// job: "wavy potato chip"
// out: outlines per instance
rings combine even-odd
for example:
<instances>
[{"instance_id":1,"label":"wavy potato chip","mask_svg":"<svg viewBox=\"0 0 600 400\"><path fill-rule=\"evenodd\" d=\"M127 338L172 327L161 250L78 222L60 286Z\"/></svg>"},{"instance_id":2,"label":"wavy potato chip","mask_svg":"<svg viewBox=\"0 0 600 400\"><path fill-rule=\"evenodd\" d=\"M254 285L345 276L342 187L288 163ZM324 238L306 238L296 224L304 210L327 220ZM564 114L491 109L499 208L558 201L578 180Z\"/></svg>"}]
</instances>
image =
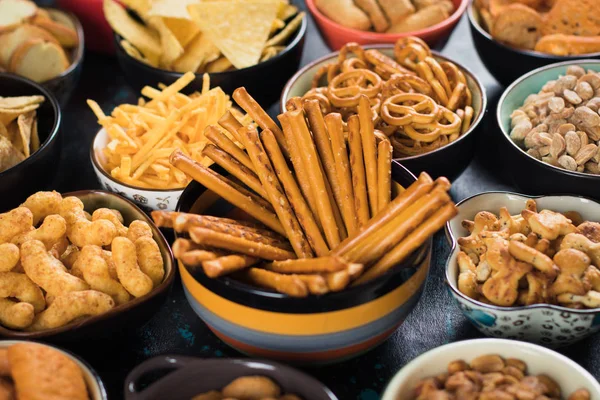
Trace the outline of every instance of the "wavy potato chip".
<instances>
[{"instance_id":1,"label":"wavy potato chip","mask_svg":"<svg viewBox=\"0 0 600 400\"><path fill-rule=\"evenodd\" d=\"M149 60L145 58L143 54L134 46L129 42L126 40L121 40L121 42L120 43L126 53L131 57L143 63L148 65L152 65Z\"/></svg>"},{"instance_id":2,"label":"wavy potato chip","mask_svg":"<svg viewBox=\"0 0 600 400\"><path fill-rule=\"evenodd\" d=\"M30 112L25 114L21 114L17 119L18 129L22 147L22 151L25 157L29 157L31 153L30 149L32 130L35 118L35 112Z\"/></svg>"},{"instance_id":3,"label":"wavy potato chip","mask_svg":"<svg viewBox=\"0 0 600 400\"><path fill-rule=\"evenodd\" d=\"M0 109L20 109L31 105L40 104L44 101L44 96L19 96L17 97L0 97Z\"/></svg>"},{"instance_id":4,"label":"wavy potato chip","mask_svg":"<svg viewBox=\"0 0 600 400\"><path fill-rule=\"evenodd\" d=\"M164 68L170 68L173 62L179 58L183 53L184 49L175 36L166 25L161 17L151 16L148 20L148 24L157 30L159 34L162 52L161 52L159 60L159 65Z\"/></svg>"}]
</instances>

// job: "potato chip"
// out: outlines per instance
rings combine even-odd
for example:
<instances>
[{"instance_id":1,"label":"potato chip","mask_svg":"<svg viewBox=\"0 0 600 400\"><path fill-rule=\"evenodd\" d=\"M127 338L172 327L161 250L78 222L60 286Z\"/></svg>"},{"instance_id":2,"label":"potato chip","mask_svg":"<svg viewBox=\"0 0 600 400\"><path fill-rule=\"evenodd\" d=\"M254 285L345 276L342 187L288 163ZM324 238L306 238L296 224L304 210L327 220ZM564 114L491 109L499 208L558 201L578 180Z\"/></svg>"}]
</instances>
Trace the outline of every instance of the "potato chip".
<instances>
[{"instance_id":1,"label":"potato chip","mask_svg":"<svg viewBox=\"0 0 600 400\"><path fill-rule=\"evenodd\" d=\"M290 18L298 13L298 8L295 6L289 4L285 4L280 11L277 16L280 19L284 21Z\"/></svg>"},{"instance_id":2,"label":"potato chip","mask_svg":"<svg viewBox=\"0 0 600 400\"><path fill-rule=\"evenodd\" d=\"M135 46L134 46L129 42L126 40L121 40L121 42L120 43L126 53L131 57L143 63L149 65L153 66L152 65L149 60L144 57Z\"/></svg>"},{"instance_id":3,"label":"potato chip","mask_svg":"<svg viewBox=\"0 0 600 400\"><path fill-rule=\"evenodd\" d=\"M0 136L0 172L3 172L8 169L19 163L25 159L24 155L15 149L15 148L9 140L3 136Z\"/></svg>"},{"instance_id":4,"label":"potato chip","mask_svg":"<svg viewBox=\"0 0 600 400\"><path fill-rule=\"evenodd\" d=\"M187 10L187 6L191 4L196 4L200 2L200 0L153 0L151 8L148 14L151 16L157 16L174 18L187 19L191 19L189 14Z\"/></svg>"},{"instance_id":5,"label":"potato chip","mask_svg":"<svg viewBox=\"0 0 600 400\"><path fill-rule=\"evenodd\" d=\"M0 97L0 109L20 109L27 106L38 104L42 103L44 100L44 96L19 96L17 97Z\"/></svg>"},{"instance_id":6,"label":"potato chip","mask_svg":"<svg viewBox=\"0 0 600 400\"><path fill-rule=\"evenodd\" d=\"M19 115L32 111L36 110L39 106L39 104L32 104L19 109L10 109L0 108L0 122L6 126L11 122L18 118Z\"/></svg>"},{"instance_id":7,"label":"potato chip","mask_svg":"<svg viewBox=\"0 0 600 400\"><path fill-rule=\"evenodd\" d=\"M160 55L159 66L169 69L173 62L179 58L183 53L185 51L175 36L166 25L161 17L151 16L148 20L149 25L156 29L159 33L162 51Z\"/></svg>"},{"instance_id":8,"label":"potato chip","mask_svg":"<svg viewBox=\"0 0 600 400\"><path fill-rule=\"evenodd\" d=\"M217 59L220 55L220 51L208 38L205 34L199 33L186 48L184 54L173 64L173 68L175 71L184 73L189 71L196 72L200 67Z\"/></svg>"},{"instance_id":9,"label":"potato chip","mask_svg":"<svg viewBox=\"0 0 600 400\"><path fill-rule=\"evenodd\" d=\"M5 125L1 123L0 124L0 136L2 136L8 138L9 138L9 134L7 129Z\"/></svg>"},{"instance_id":10,"label":"potato chip","mask_svg":"<svg viewBox=\"0 0 600 400\"><path fill-rule=\"evenodd\" d=\"M152 0L120 0L120 2L128 8L132 10L137 14L144 20L146 20L149 12L152 6Z\"/></svg>"},{"instance_id":11,"label":"potato chip","mask_svg":"<svg viewBox=\"0 0 600 400\"><path fill-rule=\"evenodd\" d=\"M165 24L175 36L179 42L181 46L186 47L200 32L200 28L192 21L184 19L176 18L171 18L165 17L163 19Z\"/></svg>"},{"instance_id":12,"label":"potato chip","mask_svg":"<svg viewBox=\"0 0 600 400\"><path fill-rule=\"evenodd\" d=\"M221 57L206 66L206 72L211 73L215 73L224 72L232 68L233 66L231 62L225 57Z\"/></svg>"},{"instance_id":13,"label":"potato chip","mask_svg":"<svg viewBox=\"0 0 600 400\"><path fill-rule=\"evenodd\" d=\"M301 12L292 20L287 24L285 28L276 35L271 38L266 42L265 47L281 45L285 43L294 33L300 26L305 15L305 13Z\"/></svg>"},{"instance_id":14,"label":"potato chip","mask_svg":"<svg viewBox=\"0 0 600 400\"><path fill-rule=\"evenodd\" d=\"M30 148L32 129L35 117L35 112L31 112L20 115L17 120L18 129L23 151L24 156L29 158L30 154Z\"/></svg>"},{"instance_id":15,"label":"potato chip","mask_svg":"<svg viewBox=\"0 0 600 400\"><path fill-rule=\"evenodd\" d=\"M34 119L32 131L31 136L31 153L33 153L37 151L40 147L40 142L38 130L38 124L37 119L38 118Z\"/></svg>"}]
</instances>

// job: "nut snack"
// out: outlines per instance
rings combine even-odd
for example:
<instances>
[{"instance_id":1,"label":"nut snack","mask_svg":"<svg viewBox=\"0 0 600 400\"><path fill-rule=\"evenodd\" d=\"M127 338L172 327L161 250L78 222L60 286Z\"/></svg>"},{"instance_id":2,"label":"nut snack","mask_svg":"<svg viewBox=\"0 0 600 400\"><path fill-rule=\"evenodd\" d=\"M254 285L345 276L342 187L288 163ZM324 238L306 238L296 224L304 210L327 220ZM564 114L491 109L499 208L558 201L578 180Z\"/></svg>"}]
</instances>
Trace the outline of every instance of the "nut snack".
<instances>
[{"instance_id":1,"label":"nut snack","mask_svg":"<svg viewBox=\"0 0 600 400\"><path fill-rule=\"evenodd\" d=\"M553 81L547 82L539 93L530 95L522 106L511 114L511 128L510 136L513 141L526 150L529 155L544 162L569 171L600 174L600 117L598 113L600 105L600 73L591 70L587 71L576 65L568 67L566 74Z\"/></svg>"},{"instance_id":2,"label":"nut snack","mask_svg":"<svg viewBox=\"0 0 600 400\"><path fill-rule=\"evenodd\" d=\"M102 314L137 297L144 296L162 282L165 273L163 260L158 245L153 238L150 226L145 221L133 221L127 228L123 223L123 218L117 210L103 208L95 209L91 215L84 211L84 204L76 197L62 197L58 192L39 192L32 195L19 207L0 215L0 324L11 329L31 331L39 331L61 327L79 319Z\"/></svg>"},{"instance_id":3,"label":"nut snack","mask_svg":"<svg viewBox=\"0 0 600 400\"><path fill-rule=\"evenodd\" d=\"M260 400L264 399L283 400L303 400L294 394L282 394L281 388L274 382L270 378L262 376L244 376L236 379L219 391L215 390L194 396L191 400L222 400L227 399L250 400Z\"/></svg>"},{"instance_id":4,"label":"nut snack","mask_svg":"<svg viewBox=\"0 0 600 400\"><path fill-rule=\"evenodd\" d=\"M548 375L529 375L527 371L527 365L524 361L514 358L505 359L496 354L489 354L475 358L469 363L463 360L458 360L450 362L447 367L447 372L421 381L417 385L412 399L419 400L460 399L502 400L507 399L547 399L559 400L564 398L560 386ZM590 394L587 389L582 388L570 394L566 400L590 400Z\"/></svg>"},{"instance_id":5,"label":"nut snack","mask_svg":"<svg viewBox=\"0 0 600 400\"><path fill-rule=\"evenodd\" d=\"M171 163L206 187L246 213L261 224L207 216L156 211L151 214L158 226L173 228L189 239L180 238L172 245L176 257L189 267L201 266L208 277L216 277L235 272L240 279L296 297L342 290L350 284L360 284L381 276L416 250L458 212L448 193L451 184L444 177L434 181L424 172L412 186L392 198L391 147L388 137L375 135L368 96L359 96L358 114L348 117L348 140L344 134L342 118L338 113L323 114L317 100L294 100L298 108L279 115L282 130L242 87L234 92L233 97L262 129L261 133L252 125L243 126L230 112L221 118L218 125L207 128L207 137L215 144L205 147L205 154L233 176L227 178L191 159L180 151L175 151L170 158ZM223 130L228 130L247 151L226 140Z\"/></svg>"},{"instance_id":6,"label":"nut snack","mask_svg":"<svg viewBox=\"0 0 600 400\"><path fill-rule=\"evenodd\" d=\"M573 211L562 214L549 210L538 211L535 200L528 200L525 208L520 215L511 215L505 207L500 208L498 216L486 211L478 212L473 221L465 220L461 225L470 232L470 236L458 238L460 249L457 259L459 269L458 288L464 294L476 300L505 307L539 304L553 304L575 309L600 308L600 223L584 221L578 213Z\"/></svg>"},{"instance_id":7,"label":"nut snack","mask_svg":"<svg viewBox=\"0 0 600 400\"><path fill-rule=\"evenodd\" d=\"M398 40L395 46L393 59L375 49L365 50L356 43L348 43L340 51L338 60L321 68L313 79L312 88L302 99L317 99L324 114L333 112L340 113L346 123L350 115L356 114L360 97L364 94L369 100L373 123L378 135L387 136L393 145L395 157L405 157L427 153L453 142L469 130L473 119L472 96L464 74L456 65L450 62L438 62L433 56L427 44L417 37L406 37ZM292 98L287 105L288 109L296 108Z\"/></svg>"}]
</instances>

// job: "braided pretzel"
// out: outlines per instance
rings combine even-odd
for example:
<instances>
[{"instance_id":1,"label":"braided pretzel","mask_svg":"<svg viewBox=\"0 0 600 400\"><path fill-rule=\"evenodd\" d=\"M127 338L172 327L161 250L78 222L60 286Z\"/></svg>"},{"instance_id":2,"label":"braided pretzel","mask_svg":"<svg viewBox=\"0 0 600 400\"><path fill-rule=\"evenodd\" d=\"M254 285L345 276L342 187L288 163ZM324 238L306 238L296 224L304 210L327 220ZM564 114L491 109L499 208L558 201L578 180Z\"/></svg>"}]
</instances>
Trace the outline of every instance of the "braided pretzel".
<instances>
[{"instance_id":1,"label":"braided pretzel","mask_svg":"<svg viewBox=\"0 0 600 400\"><path fill-rule=\"evenodd\" d=\"M352 107L357 105L360 95L365 95L370 98L376 97L381 90L382 82L381 78L375 73L369 70L362 69L345 72L335 77L329 84L327 95L332 104L337 107ZM345 82L355 80L363 75L365 79L365 86L345 86Z\"/></svg>"},{"instance_id":2,"label":"braided pretzel","mask_svg":"<svg viewBox=\"0 0 600 400\"><path fill-rule=\"evenodd\" d=\"M438 105L428 96L414 93L410 94L404 93L395 95L385 100L381 107L381 115L383 120L388 124L394 126L405 126L411 124L429 124L435 122L438 117ZM392 113L398 115L400 116L393 116Z\"/></svg>"}]
</instances>

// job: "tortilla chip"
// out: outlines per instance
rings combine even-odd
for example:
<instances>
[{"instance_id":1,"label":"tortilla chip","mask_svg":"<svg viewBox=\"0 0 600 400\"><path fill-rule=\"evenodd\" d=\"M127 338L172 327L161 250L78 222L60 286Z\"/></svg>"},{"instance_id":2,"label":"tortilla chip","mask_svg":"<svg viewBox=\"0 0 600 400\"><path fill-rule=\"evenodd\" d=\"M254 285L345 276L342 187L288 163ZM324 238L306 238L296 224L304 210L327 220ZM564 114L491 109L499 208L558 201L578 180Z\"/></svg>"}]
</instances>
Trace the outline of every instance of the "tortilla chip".
<instances>
[{"instance_id":1,"label":"tortilla chip","mask_svg":"<svg viewBox=\"0 0 600 400\"><path fill-rule=\"evenodd\" d=\"M272 24L276 17L280 6L280 1L255 0L257 1L226 1L206 2L188 6L189 13L207 36L231 62L235 67L239 69L255 65L260 61L261 54L269 35Z\"/></svg>"},{"instance_id":2,"label":"tortilla chip","mask_svg":"<svg viewBox=\"0 0 600 400\"><path fill-rule=\"evenodd\" d=\"M19 96L17 97L0 97L0 109L20 109L24 107L36 104L40 104L44 102L44 96Z\"/></svg>"},{"instance_id":3,"label":"tortilla chip","mask_svg":"<svg viewBox=\"0 0 600 400\"><path fill-rule=\"evenodd\" d=\"M0 124L0 136L2 136L8 138L9 138L9 133L5 125L1 123Z\"/></svg>"},{"instance_id":4,"label":"tortilla chip","mask_svg":"<svg viewBox=\"0 0 600 400\"><path fill-rule=\"evenodd\" d=\"M151 16L157 16L175 18L185 19L189 20L191 19L186 6L193 4L198 4L201 0L154 0L151 8L148 14Z\"/></svg>"},{"instance_id":5,"label":"tortilla chip","mask_svg":"<svg viewBox=\"0 0 600 400\"><path fill-rule=\"evenodd\" d=\"M160 55L159 64L162 68L170 69L173 62L183 55L184 50L178 40L166 25L161 17L153 16L149 18L148 23L159 32L162 52Z\"/></svg>"},{"instance_id":6,"label":"tortilla chip","mask_svg":"<svg viewBox=\"0 0 600 400\"><path fill-rule=\"evenodd\" d=\"M32 154L36 152L40 147L40 140L38 130L38 123L37 118L33 121L33 126L31 136L31 152Z\"/></svg>"},{"instance_id":7,"label":"tortilla chip","mask_svg":"<svg viewBox=\"0 0 600 400\"><path fill-rule=\"evenodd\" d=\"M295 5L286 4L280 11L277 16L280 19L285 21L298 13L298 9Z\"/></svg>"},{"instance_id":8,"label":"tortilla chip","mask_svg":"<svg viewBox=\"0 0 600 400\"><path fill-rule=\"evenodd\" d=\"M217 73L226 71L232 68L233 66L229 60L225 57L221 57L207 65L205 69L205 72L212 73ZM201 72L203 71L199 71L197 72Z\"/></svg>"},{"instance_id":9,"label":"tortilla chip","mask_svg":"<svg viewBox=\"0 0 600 400\"><path fill-rule=\"evenodd\" d=\"M32 104L19 109L12 109L0 108L0 123L7 126L13 121L18 118L19 115L35 110L39 107L39 104Z\"/></svg>"},{"instance_id":10,"label":"tortilla chip","mask_svg":"<svg viewBox=\"0 0 600 400\"><path fill-rule=\"evenodd\" d=\"M0 173L10 168L19 163L25 159L24 155L15 149L15 148L9 140L3 136L0 136Z\"/></svg>"},{"instance_id":11,"label":"tortilla chip","mask_svg":"<svg viewBox=\"0 0 600 400\"><path fill-rule=\"evenodd\" d=\"M293 19L287 24L285 28L276 35L269 39L265 45L265 47L281 45L287 42L287 41L296 31L300 26L305 15L305 13L301 12Z\"/></svg>"},{"instance_id":12,"label":"tortilla chip","mask_svg":"<svg viewBox=\"0 0 600 400\"><path fill-rule=\"evenodd\" d=\"M22 151L25 157L29 157L31 153L30 152L30 147L32 130L33 124L35 117L35 112L28 112L30 113L20 115L17 120L18 127L20 139L22 144Z\"/></svg>"},{"instance_id":13,"label":"tortilla chip","mask_svg":"<svg viewBox=\"0 0 600 400\"><path fill-rule=\"evenodd\" d=\"M128 55L133 58L143 63L148 65L153 66L148 59L147 59L140 53L138 49L129 42L126 40L121 40L120 43L121 46Z\"/></svg>"},{"instance_id":14,"label":"tortilla chip","mask_svg":"<svg viewBox=\"0 0 600 400\"><path fill-rule=\"evenodd\" d=\"M202 66L215 60L220 57L220 51L208 38L204 33L199 33L194 39L186 48L184 54L173 64L173 68L175 71L184 73L189 71L194 72L198 71Z\"/></svg>"},{"instance_id":15,"label":"tortilla chip","mask_svg":"<svg viewBox=\"0 0 600 400\"><path fill-rule=\"evenodd\" d=\"M120 0L121 3L129 9L134 11L137 14L145 21L148 17L148 13L152 6L152 0Z\"/></svg>"},{"instance_id":16,"label":"tortilla chip","mask_svg":"<svg viewBox=\"0 0 600 400\"><path fill-rule=\"evenodd\" d=\"M23 143L21 139L17 120L13 122L7 126L7 131L8 135L7 138L11 143L16 150L23 154L24 154L24 150Z\"/></svg>"},{"instance_id":17,"label":"tortilla chip","mask_svg":"<svg viewBox=\"0 0 600 400\"><path fill-rule=\"evenodd\" d=\"M186 47L196 36L200 32L200 28L192 21L184 19L176 18L172 18L164 17L163 20L165 24L175 36L179 42L181 46Z\"/></svg>"}]
</instances>

